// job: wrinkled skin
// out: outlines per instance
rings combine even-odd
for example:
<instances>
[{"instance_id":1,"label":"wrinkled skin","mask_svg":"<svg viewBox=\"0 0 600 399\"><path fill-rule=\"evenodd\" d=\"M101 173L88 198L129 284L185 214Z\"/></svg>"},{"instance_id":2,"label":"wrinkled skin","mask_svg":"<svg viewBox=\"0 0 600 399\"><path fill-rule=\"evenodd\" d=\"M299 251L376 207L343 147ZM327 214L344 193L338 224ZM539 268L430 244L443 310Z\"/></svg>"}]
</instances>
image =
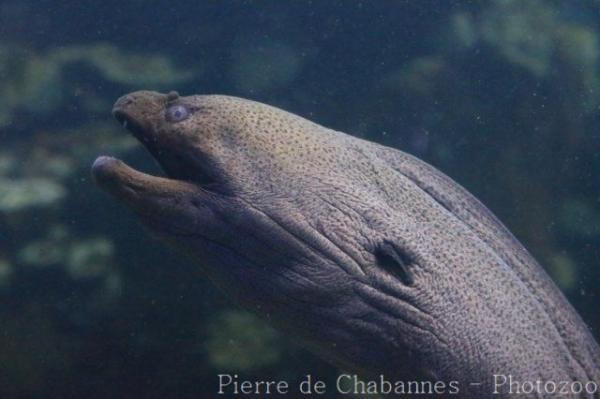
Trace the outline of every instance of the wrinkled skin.
<instances>
[{"instance_id":1,"label":"wrinkled skin","mask_svg":"<svg viewBox=\"0 0 600 399\"><path fill-rule=\"evenodd\" d=\"M149 227L196 258L206 275L236 301L286 332L297 337L324 358L341 367L370 377L383 373L389 380L425 380L460 381L460 397L487 397L492 391L492 374L510 374L517 380L600 381L600 350L582 321L539 265L495 217L469 193L434 168L405 153L330 130L282 110L243 99L214 95L182 97L145 91L125 95L115 103L114 114L143 143L164 169L167 177L155 177L136 171L112 157L99 157L93 165L93 175L98 185L134 210Z\"/></svg>"}]
</instances>

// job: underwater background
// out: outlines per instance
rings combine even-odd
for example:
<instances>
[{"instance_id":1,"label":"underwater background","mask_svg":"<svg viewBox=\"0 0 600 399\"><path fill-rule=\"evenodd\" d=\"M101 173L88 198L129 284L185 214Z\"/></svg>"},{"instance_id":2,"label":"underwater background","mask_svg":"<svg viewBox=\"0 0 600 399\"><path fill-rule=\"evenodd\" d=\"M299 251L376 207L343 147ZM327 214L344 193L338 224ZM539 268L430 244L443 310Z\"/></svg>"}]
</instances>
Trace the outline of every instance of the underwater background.
<instances>
[{"instance_id":1,"label":"underwater background","mask_svg":"<svg viewBox=\"0 0 600 399\"><path fill-rule=\"evenodd\" d=\"M234 305L206 280L190 278L188 262L151 237L129 211L95 187L88 171L96 155L112 154L145 171L159 171L149 155L111 116L112 103L123 94L137 89L178 90L182 95L219 93L245 97L278 106L324 125L409 152L441 169L481 199L540 261L599 339L600 334L600 0L383 1L86 1L0 0L0 398L214 398L218 373L237 373L247 379L283 379L294 382L308 373L330 382L339 372Z\"/></svg>"}]
</instances>

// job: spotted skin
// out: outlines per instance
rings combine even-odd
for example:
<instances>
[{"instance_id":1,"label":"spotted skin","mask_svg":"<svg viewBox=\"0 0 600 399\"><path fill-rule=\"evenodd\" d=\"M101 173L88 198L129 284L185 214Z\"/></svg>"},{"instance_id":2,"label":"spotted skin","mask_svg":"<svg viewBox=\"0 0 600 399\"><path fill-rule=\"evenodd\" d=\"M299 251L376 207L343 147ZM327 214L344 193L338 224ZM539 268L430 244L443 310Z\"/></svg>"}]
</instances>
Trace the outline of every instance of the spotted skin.
<instances>
[{"instance_id":1,"label":"spotted skin","mask_svg":"<svg viewBox=\"0 0 600 399\"><path fill-rule=\"evenodd\" d=\"M96 183L137 212L145 224L198 260L198 266L211 280L243 306L299 339L321 356L344 369L370 376L384 374L389 380L459 381L461 397L486 398L493 390L493 374L510 374L517 381L600 381L600 349L578 315L531 255L479 201L441 172L408 154L331 130L280 109L244 99L214 95L188 96L141 91L119 98L113 112L151 152L168 176L151 176L134 170L115 158L99 157L92 169ZM501 388L498 397L508 396Z\"/></svg>"}]
</instances>

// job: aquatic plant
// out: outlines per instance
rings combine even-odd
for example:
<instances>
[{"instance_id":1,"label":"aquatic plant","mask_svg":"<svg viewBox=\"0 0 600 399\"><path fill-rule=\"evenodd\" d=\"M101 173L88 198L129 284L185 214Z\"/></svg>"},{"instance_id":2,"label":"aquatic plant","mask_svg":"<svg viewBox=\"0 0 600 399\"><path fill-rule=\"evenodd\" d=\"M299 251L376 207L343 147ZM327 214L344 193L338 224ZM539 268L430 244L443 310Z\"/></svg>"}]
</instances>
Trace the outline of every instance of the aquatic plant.
<instances>
[{"instance_id":1,"label":"aquatic plant","mask_svg":"<svg viewBox=\"0 0 600 399\"><path fill-rule=\"evenodd\" d=\"M0 42L0 75L4 77L0 82L0 127L9 125L16 110L22 110L35 114L47 114L58 109L66 99L66 88L70 81L64 77L66 69L77 64L86 65L94 69L102 79L134 88L140 87L160 89L173 86L190 80L197 72L177 68L169 58L161 55L126 52L109 43L93 43L88 45L55 47L40 52L15 45Z\"/></svg>"},{"instance_id":2,"label":"aquatic plant","mask_svg":"<svg viewBox=\"0 0 600 399\"><path fill-rule=\"evenodd\" d=\"M600 51L597 32L590 26L574 22L560 13L552 2L541 0L496 0L491 2L478 13L458 12L451 17L451 35L459 46L466 49L487 45L508 62L524 69L538 78L550 78L562 71L560 64L566 64L572 79L581 82L581 94L589 103L586 110L591 111L600 99L598 92L598 75L600 68L598 62Z\"/></svg>"},{"instance_id":3,"label":"aquatic plant","mask_svg":"<svg viewBox=\"0 0 600 399\"><path fill-rule=\"evenodd\" d=\"M161 89L188 81L195 76L195 71L176 68L170 59L164 56L155 54L146 54L131 52L125 52L108 43L100 43L91 45L55 48L48 56L49 63L63 67L72 63L81 62L96 68L102 77L108 81L114 82L135 88L140 87Z\"/></svg>"},{"instance_id":4,"label":"aquatic plant","mask_svg":"<svg viewBox=\"0 0 600 399\"><path fill-rule=\"evenodd\" d=\"M230 73L233 84L243 93L262 93L291 84L300 71L303 63L303 59L299 51L284 43L273 40L252 40L245 38L237 41L232 47L231 54L233 60Z\"/></svg>"},{"instance_id":5,"label":"aquatic plant","mask_svg":"<svg viewBox=\"0 0 600 399\"><path fill-rule=\"evenodd\" d=\"M12 282L12 278L14 273L14 266L6 259L0 257L0 289L6 288L10 286Z\"/></svg>"},{"instance_id":6,"label":"aquatic plant","mask_svg":"<svg viewBox=\"0 0 600 399\"><path fill-rule=\"evenodd\" d=\"M67 195L67 191L65 187L55 181L45 178L10 179L6 178L0 178L0 213L7 213L5 214L15 213L26 209L35 208L46 207L58 204Z\"/></svg>"},{"instance_id":7,"label":"aquatic plant","mask_svg":"<svg viewBox=\"0 0 600 399\"><path fill-rule=\"evenodd\" d=\"M206 345L210 362L215 369L220 370L249 371L273 365L279 361L281 353L279 334L265 323L249 313L231 310L220 314L213 320L208 329L208 337Z\"/></svg>"}]
</instances>

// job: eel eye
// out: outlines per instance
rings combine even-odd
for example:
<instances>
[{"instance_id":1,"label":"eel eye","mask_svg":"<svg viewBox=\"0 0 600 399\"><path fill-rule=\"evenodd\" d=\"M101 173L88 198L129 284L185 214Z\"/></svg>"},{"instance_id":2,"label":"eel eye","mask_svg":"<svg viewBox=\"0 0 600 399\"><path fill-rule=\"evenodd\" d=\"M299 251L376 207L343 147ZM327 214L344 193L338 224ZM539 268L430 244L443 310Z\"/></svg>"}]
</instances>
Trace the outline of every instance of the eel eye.
<instances>
[{"instance_id":1,"label":"eel eye","mask_svg":"<svg viewBox=\"0 0 600 399\"><path fill-rule=\"evenodd\" d=\"M185 106L180 104L176 104L169 107L166 112L166 119L171 122L180 122L188 118L190 114L190 110Z\"/></svg>"}]
</instances>

